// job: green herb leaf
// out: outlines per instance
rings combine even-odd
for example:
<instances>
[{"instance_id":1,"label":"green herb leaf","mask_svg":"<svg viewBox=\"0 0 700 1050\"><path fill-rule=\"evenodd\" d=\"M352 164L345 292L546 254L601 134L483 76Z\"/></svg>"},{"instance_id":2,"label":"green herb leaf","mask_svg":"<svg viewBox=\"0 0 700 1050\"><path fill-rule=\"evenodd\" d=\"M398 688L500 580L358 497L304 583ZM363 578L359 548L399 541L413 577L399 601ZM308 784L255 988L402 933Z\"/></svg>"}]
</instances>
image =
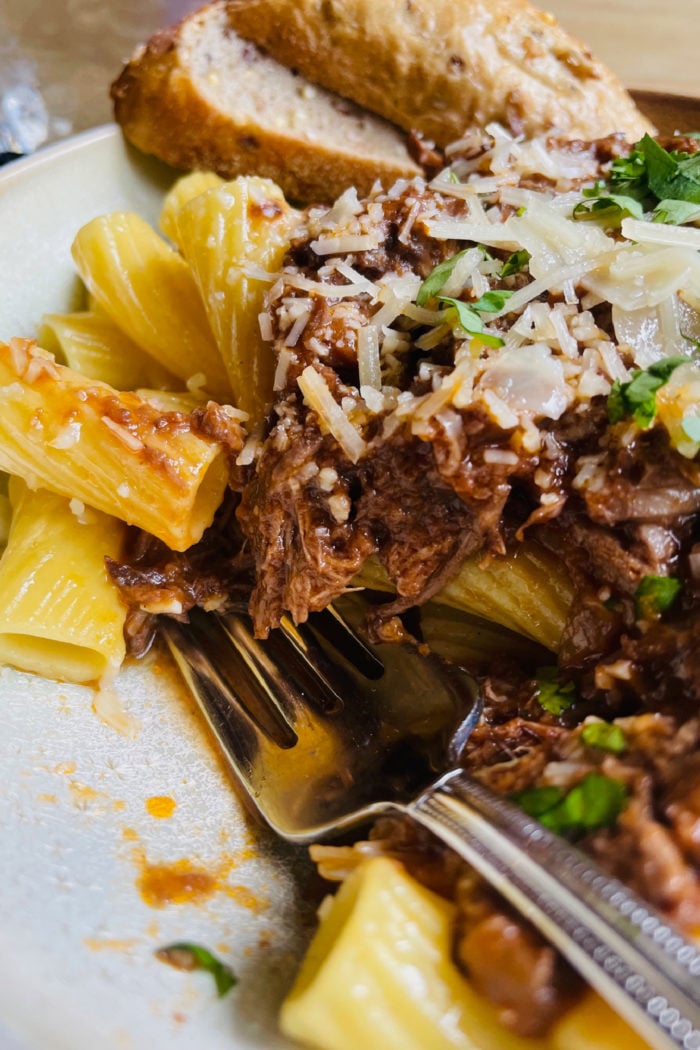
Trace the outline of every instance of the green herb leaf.
<instances>
[{"instance_id":1,"label":"green herb leaf","mask_svg":"<svg viewBox=\"0 0 700 1050\"><path fill-rule=\"evenodd\" d=\"M670 153L661 147L649 134L646 134L638 145L646 160L646 175L649 188L659 200L670 199L700 203L700 154Z\"/></svg>"},{"instance_id":2,"label":"green herb leaf","mask_svg":"<svg viewBox=\"0 0 700 1050\"><path fill-rule=\"evenodd\" d=\"M611 166L610 183L624 189L632 196L633 191L640 192L646 191L646 159L644 153L638 149L632 151L628 156L615 159Z\"/></svg>"},{"instance_id":3,"label":"green herb leaf","mask_svg":"<svg viewBox=\"0 0 700 1050\"><path fill-rule=\"evenodd\" d=\"M624 752L627 745L625 734L619 726L604 721L588 722L582 729L581 738L587 746L594 747L617 754Z\"/></svg>"},{"instance_id":4,"label":"green herb leaf","mask_svg":"<svg viewBox=\"0 0 700 1050\"><path fill-rule=\"evenodd\" d=\"M426 278L421 285L416 296L416 305L425 306L430 300L436 296L451 275L458 262L470 249L464 249L436 266Z\"/></svg>"},{"instance_id":5,"label":"green herb leaf","mask_svg":"<svg viewBox=\"0 0 700 1050\"><path fill-rule=\"evenodd\" d=\"M474 307L478 304L468 304L460 300L448 297L438 296L439 301L446 304L454 313L457 323L471 335L477 336L488 347L499 347L504 345L503 340L496 336L484 332L483 320Z\"/></svg>"},{"instance_id":6,"label":"green herb leaf","mask_svg":"<svg viewBox=\"0 0 700 1050\"><path fill-rule=\"evenodd\" d=\"M520 249L509 256L502 268L499 275L501 278L513 275L523 271L529 262L531 256L527 249Z\"/></svg>"},{"instance_id":7,"label":"green herb leaf","mask_svg":"<svg viewBox=\"0 0 700 1050\"><path fill-rule=\"evenodd\" d=\"M537 818L553 808L563 800L565 794L562 788L555 786L542 786L523 790L512 797L515 802L529 815Z\"/></svg>"},{"instance_id":8,"label":"green herb leaf","mask_svg":"<svg viewBox=\"0 0 700 1050\"><path fill-rule=\"evenodd\" d=\"M556 717L572 706L576 699L575 687L572 682L562 683L556 666L545 666L536 669L537 700L544 709Z\"/></svg>"},{"instance_id":9,"label":"green herb leaf","mask_svg":"<svg viewBox=\"0 0 700 1050\"><path fill-rule=\"evenodd\" d=\"M220 998L226 995L230 989L237 984L237 978L231 969L207 949L196 944L188 942L177 942L156 951L156 958L176 968L188 971L199 970L204 970L212 975L216 985L217 993Z\"/></svg>"},{"instance_id":10,"label":"green herb leaf","mask_svg":"<svg viewBox=\"0 0 700 1050\"><path fill-rule=\"evenodd\" d=\"M575 221L596 221L601 222L608 226L619 226L623 218L628 215L642 220L644 214L644 210L640 202L631 196L608 194L591 201L581 201L573 208L572 217Z\"/></svg>"},{"instance_id":11,"label":"green herb leaf","mask_svg":"<svg viewBox=\"0 0 700 1050\"><path fill-rule=\"evenodd\" d=\"M647 370L635 370L630 381L622 383L617 379L613 384L607 402L608 417L611 423L615 423L627 417L632 417L641 429L645 429L652 423L656 413L656 392L667 382L675 368L689 361L688 357L678 356L666 358L653 364Z\"/></svg>"},{"instance_id":12,"label":"green herb leaf","mask_svg":"<svg viewBox=\"0 0 700 1050\"><path fill-rule=\"evenodd\" d=\"M514 795L514 800L529 814L556 833L575 839L591 831L614 824L627 801L627 791L624 784L614 779L592 771L563 797L556 798L552 792L553 806L543 809L546 799L541 796L532 797L534 792L547 789L533 789Z\"/></svg>"},{"instance_id":13,"label":"green herb leaf","mask_svg":"<svg viewBox=\"0 0 700 1050\"><path fill-rule=\"evenodd\" d=\"M680 225L700 219L700 208L699 204L681 200L665 199L660 201L654 210L653 221L676 225Z\"/></svg>"},{"instance_id":14,"label":"green herb leaf","mask_svg":"<svg viewBox=\"0 0 700 1050\"><path fill-rule=\"evenodd\" d=\"M673 605L682 588L682 583L678 578L670 576L645 575L633 595L636 620L652 620L657 619Z\"/></svg>"},{"instance_id":15,"label":"green herb leaf","mask_svg":"<svg viewBox=\"0 0 700 1050\"><path fill-rule=\"evenodd\" d=\"M486 292L477 300L468 304L473 310L482 313L490 313L500 311L504 306L506 302L514 293L510 290L498 289Z\"/></svg>"},{"instance_id":16,"label":"green herb leaf","mask_svg":"<svg viewBox=\"0 0 700 1050\"><path fill-rule=\"evenodd\" d=\"M691 441L700 442L700 416L689 416L683 418L681 426L684 433Z\"/></svg>"}]
</instances>

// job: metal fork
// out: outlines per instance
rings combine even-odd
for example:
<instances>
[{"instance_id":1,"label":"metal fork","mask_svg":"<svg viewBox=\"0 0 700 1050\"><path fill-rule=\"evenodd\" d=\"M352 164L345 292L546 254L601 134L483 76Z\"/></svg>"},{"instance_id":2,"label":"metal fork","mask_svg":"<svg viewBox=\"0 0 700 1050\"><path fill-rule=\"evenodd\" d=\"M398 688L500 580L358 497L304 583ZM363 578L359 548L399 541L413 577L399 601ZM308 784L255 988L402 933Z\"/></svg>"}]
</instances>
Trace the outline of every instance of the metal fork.
<instances>
[{"instance_id":1,"label":"metal fork","mask_svg":"<svg viewBox=\"0 0 700 1050\"><path fill-rule=\"evenodd\" d=\"M652 1047L700 1050L700 951L623 884L600 871L588 857L459 769L458 757L482 710L479 689L472 674L410 644L370 646L361 635L362 603L356 596L342 614L332 607L298 627L286 619L265 643L255 639L246 613L219 615L194 612L188 626L166 619L161 626L170 649L237 778L258 812L281 837L299 843L337 836L386 812L408 814L462 856L558 949Z\"/></svg>"}]
</instances>

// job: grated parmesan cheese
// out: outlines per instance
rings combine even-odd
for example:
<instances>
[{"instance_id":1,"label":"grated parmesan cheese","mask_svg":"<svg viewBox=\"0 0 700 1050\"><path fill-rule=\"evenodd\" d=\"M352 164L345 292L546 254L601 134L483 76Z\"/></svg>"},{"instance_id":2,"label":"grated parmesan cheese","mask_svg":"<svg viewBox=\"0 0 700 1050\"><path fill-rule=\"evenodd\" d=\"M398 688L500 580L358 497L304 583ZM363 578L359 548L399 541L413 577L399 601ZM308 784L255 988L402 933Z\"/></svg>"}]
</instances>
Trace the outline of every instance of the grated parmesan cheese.
<instances>
[{"instance_id":1,"label":"grated parmesan cheese","mask_svg":"<svg viewBox=\"0 0 700 1050\"><path fill-rule=\"evenodd\" d=\"M302 372L297 381L305 401L309 408L316 412L321 422L337 441L351 462L356 463L366 450L366 443L341 407L335 400L324 378L312 365L308 365Z\"/></svg>"}]
</instances>

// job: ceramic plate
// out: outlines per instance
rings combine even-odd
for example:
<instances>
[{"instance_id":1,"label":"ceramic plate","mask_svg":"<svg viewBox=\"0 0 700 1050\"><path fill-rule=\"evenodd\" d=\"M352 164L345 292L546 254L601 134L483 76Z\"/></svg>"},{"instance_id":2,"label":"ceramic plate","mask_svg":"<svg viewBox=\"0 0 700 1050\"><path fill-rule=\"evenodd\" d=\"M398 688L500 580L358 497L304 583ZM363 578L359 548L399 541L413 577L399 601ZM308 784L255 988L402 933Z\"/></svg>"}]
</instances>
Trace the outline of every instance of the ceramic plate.
<instances>
[{"instance_id":1,"label":"ceramic plate","mask_svg":"<svg viewBox=\"0 0 700 1050\"><path fill-rule=\"evenodd\" d=\"M205 1047L209 1050L241 1050L289 1046L276 1033L274 1016L302 952L302 919L296 885L306 862L303 853L285 850L246 820L222 764L166 654L159 648L142 662L127 664L116 683L114 696L98 695L89 688L57 684L7 669L0 671L0 1046L35 1050L150 1050ZM155 222L162 196L174 173L128 150L115 127L85 134L4 169L0 177L0 338L33 334L43 312L76 305L79 292L70 257L70 243L79 226L100 212L131 208ZM212 949L234 968L240 983L224 1000L218 1000L209 974L176 972L153 957L156 948L178 940L194 941Z\"/></svg>"}]
</instances>

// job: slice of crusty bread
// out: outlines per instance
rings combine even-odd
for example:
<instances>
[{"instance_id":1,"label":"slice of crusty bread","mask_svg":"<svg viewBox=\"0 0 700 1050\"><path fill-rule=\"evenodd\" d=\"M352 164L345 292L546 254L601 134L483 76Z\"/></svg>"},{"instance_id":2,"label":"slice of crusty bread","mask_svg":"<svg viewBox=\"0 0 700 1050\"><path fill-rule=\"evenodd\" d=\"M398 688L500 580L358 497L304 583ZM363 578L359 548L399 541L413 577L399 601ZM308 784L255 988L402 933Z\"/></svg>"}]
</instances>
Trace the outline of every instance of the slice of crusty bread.
<instances>
[{"instance_id":1,"label":"slice of crusty bread","mask_svg":"<svg viewBox=\"0 0 700 1050\"><path fill-rule=\"evenodd\" d=\"M406 129L417 129L441 146L460 138L467 126L499 121L519 133L534 135L556 129L572 137L593 138L619 130L633 142L651 128L615 76L557 24L554 18L524 0L228 0L229 22L241 35L265 48L272 56L312 80L351 99Z\"/></svg>"},{"instance_id":2,"label":"slice of crusty bread","mask_svg":"<svg viewBox=\"0 0 700 1050\"><path fill-rule=\"evenodd\" d=\"M387 186L400 177L412 177L421 171L406 149L405 136L396 128L345 99L312 84L240 38L229 25L225 0L216 0L170 28L159 32L138 50L111 88L116 119L133 145L179 168L213 170L227 179L239 174L256 174L274 179L291 200L330 202L351 184L365 194L378 177Z\"/></svg>"}]
</instances>

